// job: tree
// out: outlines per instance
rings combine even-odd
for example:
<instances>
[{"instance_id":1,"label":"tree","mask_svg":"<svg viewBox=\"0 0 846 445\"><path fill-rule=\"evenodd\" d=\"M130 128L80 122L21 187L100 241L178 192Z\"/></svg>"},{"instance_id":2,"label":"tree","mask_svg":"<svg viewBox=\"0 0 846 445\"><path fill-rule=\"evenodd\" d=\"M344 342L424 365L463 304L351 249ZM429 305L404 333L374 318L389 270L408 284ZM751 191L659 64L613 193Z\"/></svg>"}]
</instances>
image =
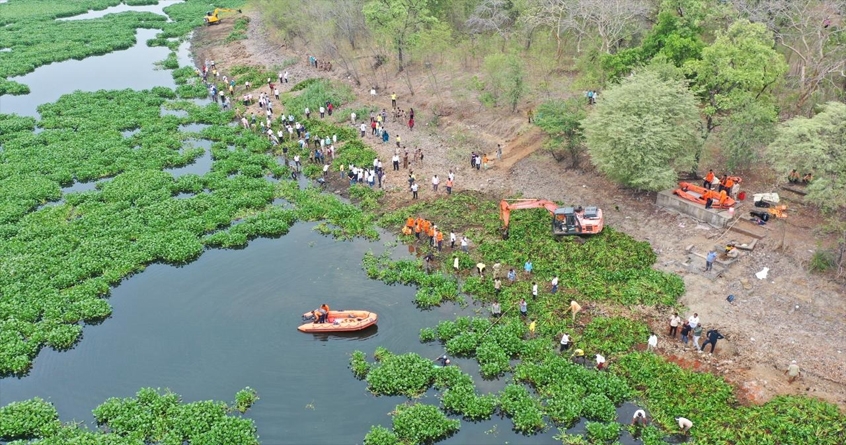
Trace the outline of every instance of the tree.
<instances>
[{"instance_id":1,"label":"tree","mask_svg":"<svg viewBox=\"0 0 846 445\"><path fill-rule=\"evenodd\" d=\"M695 98L683 81L667 77L651 70L644 70L627 78L603 93L602 98L583 122L588 150L594 165L612 180L633 189L655 191L672 187L677 181L677 171L691 167L693 155L701 142L698 129L700 123Z\"/></svg>"},{"instance_id":2,"label":"tree","mask_svg":"<svg viewBox=\"0 0 846 445\"><path fill-rule=\"evenodd\" d=\"M566 100L553 100L545 102L537 108L533 122L544 131L551 139L545 144L547 149L556 161L561 162L565 157L569 156L572 168L578 168L581 157L585 150L584 139L584 134L581 123L587 115L585 101L580 98L573 98Z\"/></svg>"},{"instance_id":3,"label":"tree","mask_svg":"<svg viewBox=\"0 0 846 445\"><path fill-rule=\"evenodd\" d=\"M844 40L846 33L843 16L846 12L846 2L833 0L743 0L738 2L738 8L746 14L751 20L765 24L775 35L775 40L791 54L791 69L788 76L797 92L797 98L794 104L794 112L799 112L825 81L834 81L846 68L846 46Z\"/></svg>"},{"instance_id":4,"label":"tree","mask_svg":"<svg viewBox=\"0 0 846 445\"><path fill-rule=\"evenodd\" d=\"M480 34L494 33L502 37L503 43L508 40L518 15L514 9L513 4L510 0L483 0L476 8L470 18L466 21L466 25L469 29L471 33Z\"/></svg>"},{"instance_id":5,"label":"tree","mask_svg":"<svg viewBox=\"0 0 846 445\"><path fill-rule=\"evenodd\" d=\"M783 57L775 51L772 35L764 25L751 23L743 18L732 24L727 32L718 35L715 42L702 50L702 59L689 61L685 66L694 80L694 89L700 97L705 106L704 113L706 117L706 132L709 133L720 124L719 118L730 113L750 100L766 101L770 100L767 89L781 79L788 68Z\"/></svg>"},{"instance_id":6,"label":"tree","mask_svg":"<svg viewBox=\"0 0 846 445\"><path fill-rule=\"evenodd\" d=\"M803 174L812 172L815 178L807 187L806 200L822 209L827 218L827 229L838 233L839 251L838 265L842 267L846 250L846 124L846 103L830 102L823 107L821 112L812 118L796 117L786 122L779 127L776 138L768 147L768 159L775 170L785 179L792 168Z\"/></svg>"},{"instance_id":7,"label":"tree","mask_svg":"<svg viewBox=\"0 0 846 445\"><path fill-rule=\"evenodd\" d=\"M418 38L420 32L438 21L436 17L431 14L428 0L370 0L363 6L363 11L366 21L370 27L386 41L390 42L397 55L399 72L403 70L405 65L404 55L408 49Z\"/></svg>"},{"instance_id":8,"label":"tree","mask_svg":"<svg viewBox=\"0 0 846 445\"><path fill-rule=\"evenodd\" d=\"M773 138L775 126L777 122L777 114L773 106L749 99L745 104L740 105L734 113L728 117L719 135L723 154L728 171L736 172L750 167L756 160L761 158L763 149Z\"/></svg>"}]
</instances>

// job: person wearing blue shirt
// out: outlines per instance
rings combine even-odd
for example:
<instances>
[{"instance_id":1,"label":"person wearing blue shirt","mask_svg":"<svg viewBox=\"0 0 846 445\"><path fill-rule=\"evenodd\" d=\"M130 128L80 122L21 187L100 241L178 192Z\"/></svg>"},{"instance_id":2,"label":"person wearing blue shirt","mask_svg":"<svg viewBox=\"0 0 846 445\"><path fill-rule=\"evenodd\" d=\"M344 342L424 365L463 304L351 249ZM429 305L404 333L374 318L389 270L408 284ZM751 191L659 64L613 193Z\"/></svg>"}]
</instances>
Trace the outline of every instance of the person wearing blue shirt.
<instances>
[{"instance_id":1,"label":"person wearing blue shirt","mask_svg":"<svg viewBox=\"0 0 846 445\"><path fill-rule=\"evenodd\" d=\"M707 254L706 259L706 266L705 271L710 271L712 270L712 266L717 256L715 251L713 250L712 250Z\"/></svg>"},{"instance_id":2,"label":"person wearing blue shirt","mask_svg":"<svg viewBox=\"0 0 846 445\"><path fill-rule=\"evenodd\" d=\"M533 269L533 265L531 261L527 260L524 265L524 269L527 274L531 274Z\"/></svg>"}]
</instances>

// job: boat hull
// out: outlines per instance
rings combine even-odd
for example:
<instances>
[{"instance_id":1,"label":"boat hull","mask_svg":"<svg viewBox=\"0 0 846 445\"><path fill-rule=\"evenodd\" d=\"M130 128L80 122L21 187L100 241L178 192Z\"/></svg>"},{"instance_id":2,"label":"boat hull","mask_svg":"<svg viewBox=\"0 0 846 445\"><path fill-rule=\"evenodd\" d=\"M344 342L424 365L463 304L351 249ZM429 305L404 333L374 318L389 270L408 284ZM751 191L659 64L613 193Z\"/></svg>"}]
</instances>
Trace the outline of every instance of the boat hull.
<instances>
[{"instance_id":1,"label":"boat hull","mask_svg":"<svg viewBox=\"0 0 846 445\"><path fill-rule=\"evenodd\" d=\"M724 201L720 202L720 194L715 191L693 184L685 182L679 182L679 188L673 191L674 194L682 198L699 204L705 206L709 197L712 199L712 203L711 208L716 209L727 209L732 207L736 204L735 200L728 196L726 196Z\"/></svg>"},{"instance_id":2,"label":"boat hull","mask_svg":"<svg viewBox=\"0 0 846 445\"><path fill-rule=\"evenodd\" d=\"M349 332L365 329L376 324L378 320L378 315L373 312L362 310L343 310L329 312L328 322L324 323L309 322L303 324L298 327L298 331L310 333ZM307 312L303 315L304 319L311 316L312 312Z\"/></svg>"}]
</instances>

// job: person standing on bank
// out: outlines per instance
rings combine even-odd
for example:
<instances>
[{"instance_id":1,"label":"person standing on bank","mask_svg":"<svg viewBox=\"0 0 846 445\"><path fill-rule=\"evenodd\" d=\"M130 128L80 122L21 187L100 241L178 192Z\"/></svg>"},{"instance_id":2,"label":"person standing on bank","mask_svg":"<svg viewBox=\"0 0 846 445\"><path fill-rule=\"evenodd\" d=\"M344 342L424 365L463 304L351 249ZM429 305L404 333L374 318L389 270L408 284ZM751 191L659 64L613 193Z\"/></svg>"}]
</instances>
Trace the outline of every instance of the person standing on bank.
<instances>
[{"instance_id":1,"label":"person standing on bank","mask_svg":"<svg viewBox=\"0 0 846 445\"><path fill-rule=\"evenodd\" d=\"M668 335L674 338L676 336L679 324L681 323L681 319L677 312L670 318L669 327L669 331Z\"/></svg>"},{"instance_id":2,"label":"person standing on bank","mask_svg":"<svg viewBox=\"0 0 846 445\"><path fill-rule=\"evenodd\" d=\"M722 339L726 338L715 329L712 329L706 332L707 341L703 343L701 349L700 347L700 352L704 352L705 346L711 343L711 348L709 352L709 356L713 353L717 343L718 339Z\"/></svg>"}]
</instances>

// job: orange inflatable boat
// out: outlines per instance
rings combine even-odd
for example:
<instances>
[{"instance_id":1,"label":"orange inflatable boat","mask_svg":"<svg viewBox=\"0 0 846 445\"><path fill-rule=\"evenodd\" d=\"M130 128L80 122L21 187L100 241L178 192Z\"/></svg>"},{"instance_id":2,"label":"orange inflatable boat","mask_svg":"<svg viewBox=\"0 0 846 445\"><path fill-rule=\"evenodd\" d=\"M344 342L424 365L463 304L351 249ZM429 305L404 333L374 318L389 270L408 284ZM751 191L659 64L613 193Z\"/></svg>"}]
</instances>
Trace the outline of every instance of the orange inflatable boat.
<instances>
[{"instance_id":1,"label":"orange inflatable boat","mask_svg":"<svg viewBox=\"0 0 846 445\"><path fill-rule=\"evenodd\" d=\"M686 182L679 182L680 188L676 189L673 193L682 198L705 206L709 198L712 200L711 208L716 209L727 209L734 206L737 202L724 192L719 193L715 190L710 190L700 186Z\"/></svg>"},{"instance_id":2,"label":"orange inflatable boat","mask_svg":"<svg viewBox=\"0 0 846 445\"><path fill-rule=\"evenodd\" d=\"M311 311L303 314L303 319L309 321L297 327L299 331L308 333L333 332L345 332L361 330L376 324L378 319L377 314L369 311L361 310L330 310L327 322L323 323L316 323Z\"/></svg>"}]
</instances>

